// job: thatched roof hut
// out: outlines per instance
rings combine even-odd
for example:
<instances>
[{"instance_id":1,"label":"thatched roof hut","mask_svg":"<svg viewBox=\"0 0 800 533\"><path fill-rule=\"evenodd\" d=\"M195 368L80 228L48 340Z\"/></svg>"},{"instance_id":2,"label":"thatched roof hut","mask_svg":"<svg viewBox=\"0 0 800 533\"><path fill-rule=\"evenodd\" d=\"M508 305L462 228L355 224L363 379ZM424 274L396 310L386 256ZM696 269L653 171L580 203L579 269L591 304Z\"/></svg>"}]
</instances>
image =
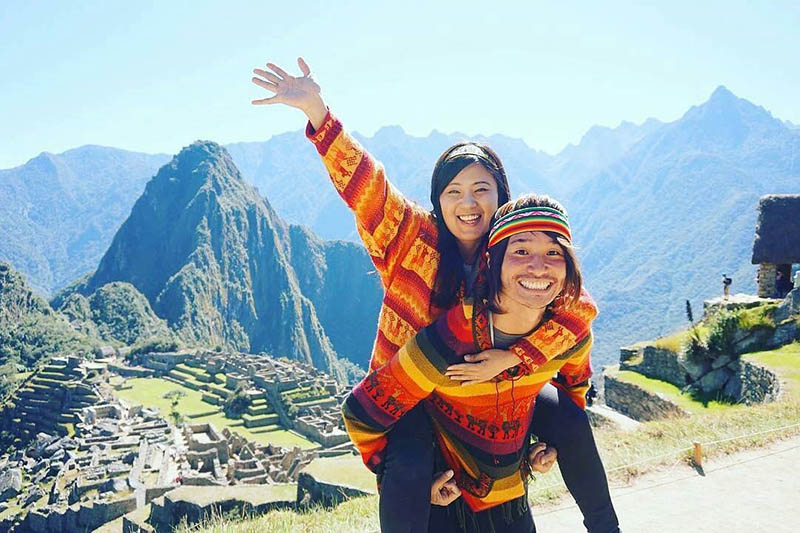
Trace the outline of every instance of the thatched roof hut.
<instances>
[{"instance_id":1,"label":"thatched roof hut","mask_svg":"<svg viewBox=\"0 0 800 533\"><path fill-rule=\"evenodd\" d=\"M752 264L758 264L768 263L775 264L785 264L800 263L800 195L769 195L761 197L759 204L759 217L757 223L753 248Z\"/></svg>"}]
</instances>

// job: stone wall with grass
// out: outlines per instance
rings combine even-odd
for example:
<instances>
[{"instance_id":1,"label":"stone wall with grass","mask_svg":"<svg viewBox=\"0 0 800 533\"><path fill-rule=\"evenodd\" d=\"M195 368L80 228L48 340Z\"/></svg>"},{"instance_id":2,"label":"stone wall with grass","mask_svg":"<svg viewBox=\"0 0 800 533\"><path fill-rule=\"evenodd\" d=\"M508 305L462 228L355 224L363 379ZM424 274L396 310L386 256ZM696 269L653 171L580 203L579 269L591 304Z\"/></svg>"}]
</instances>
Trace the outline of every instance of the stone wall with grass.
<instances>
[{"instance_id":1,"label":"stone wall with grass","mask_svg":"<svg viewBox=\"0 0 800 533\"><path fill-rule=\"evenodd\" d=\"M689 417L689 413L657 393L652 393L637 385L625 382L617 378L611 373L606 373L604 378L605 384L605 401L608 406L638 421L649 421L677 417Z\"/></svg>"},{"instance_id":2,"label":"stone wall with grass","mask_svg":"<svg viewBox=\"0 0 800 533\"><path fill-rule=\"evenodd\" d=\"M680 363L678 354L670 350L651 346L642 346L638 347L625 347L620 349L620 370L630 370L651 378L658 379L671 383L679 387L683 387L688 384L686 370Z\"/></svg>"}]
</instances>

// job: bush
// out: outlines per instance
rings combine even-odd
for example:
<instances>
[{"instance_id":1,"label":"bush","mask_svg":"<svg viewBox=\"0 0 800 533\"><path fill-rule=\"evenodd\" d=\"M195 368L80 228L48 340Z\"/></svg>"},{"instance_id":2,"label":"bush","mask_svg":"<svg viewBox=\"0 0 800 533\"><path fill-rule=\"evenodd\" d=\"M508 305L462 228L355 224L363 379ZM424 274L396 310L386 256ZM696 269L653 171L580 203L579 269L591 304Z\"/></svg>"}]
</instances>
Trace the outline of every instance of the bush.
<instances>
[{"instance_id":1,"label":"bush","mask_svg":"<svg viewBox=\"0 0 800 533\"><path fill-rule=\"evenodd\" d=\"M223 409L226 416L230 418L240 418L247 410L251 403L251 401L244 388L241 386L236 389L235 393L228 398L224 403Z\"/></svg>"},{"instance_id":2,"label":"bush","mask_svg":"<svg viewBox=\"0 0 800 533\"><path fill-rule=\"evenodd\" d=\"M139 355L155 352L174 352L180 348L180 344L173 338L158 338L156 339L151 339L134 345L127 357L131 359Z\"/></svg>"},{"instance_id":3,"label":"bush","mask_svg":"<svg viewBox=\"0 0 800 533\"><path fill-rule=\"evenodd\" d=\"M712 359L720 355L726 354L731 355L735 353L735 338L737 329L739 325L738 317L733 313L726 311L722 311L715 316L710 328L709 336L707 342L707 348L710 355L712 355Z\"/></svg>"}]
</instances>

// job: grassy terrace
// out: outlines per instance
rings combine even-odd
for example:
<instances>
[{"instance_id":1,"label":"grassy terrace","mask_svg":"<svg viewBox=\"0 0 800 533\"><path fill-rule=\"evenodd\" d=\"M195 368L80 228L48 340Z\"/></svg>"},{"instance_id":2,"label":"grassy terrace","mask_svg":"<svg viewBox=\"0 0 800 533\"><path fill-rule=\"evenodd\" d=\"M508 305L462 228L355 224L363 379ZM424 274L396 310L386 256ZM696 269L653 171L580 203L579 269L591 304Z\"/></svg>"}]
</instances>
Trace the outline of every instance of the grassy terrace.
<instances>
[{"instance_id":1,"label":"grassy terrace","mask_svg":"<svg viewBox=\"0 0 800 533\"><path fill-rule=\"evenodd\" d=\"M683 409L693 414L700 414L706 412L724 410L739 407L729 403L714 401L703 402L694 400L690 394L682 393L679 387L667 382L647 377L632 371L607 371L608 375L612 375L622 381L640 386L649 391L659 393Z\"/></svg>"},{"instance_id":2,"label":"grassy terrace","mask_svg":"<svg viewBox=\"0 0 800 533\"><path fill-rule=\"evenodd\" d=\"M315 448L317 444L292 431L288 431L275 424L259 427L245 428L243 420L227 418L219 408L202 400L202 392L161 378L136 378L125 380L126 388L114 392L117 396L130 402L156 408L166 417L171 410L171 401L162 397L169 391L180 390L186 394L180 399L176 408L179 413L190 418L190 423L212 423L220 430L227 427L248 439L265 444L273 444L288 447L298 446L304 449Z\"/></svg>"}]
</instances>

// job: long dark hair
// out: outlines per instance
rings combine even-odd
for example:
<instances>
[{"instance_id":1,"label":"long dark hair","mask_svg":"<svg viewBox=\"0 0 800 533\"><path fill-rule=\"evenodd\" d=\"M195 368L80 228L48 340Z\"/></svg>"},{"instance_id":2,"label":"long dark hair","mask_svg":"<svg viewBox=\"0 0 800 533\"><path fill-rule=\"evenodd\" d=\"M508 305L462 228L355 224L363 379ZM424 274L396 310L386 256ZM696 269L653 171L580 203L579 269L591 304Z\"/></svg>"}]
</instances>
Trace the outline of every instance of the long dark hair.
<instances>
[{"instance_id":1,"label":"long dark hair","mask_svg":"<svg viewBox=\"0 0 800 533\"><path fill-rule=\"evenodd\" d=\"M497 185L498 193L498 206L507 203L510 197L508 183L505 170L499 157L492 149L485 145L472 142L463 142L450 147L440 156L433 170L431 181L431 203L433 207L432 213L436 221L438 232L437 249L440 254L440 263L435 277L430 304L444 310L456 304L459 289L464 282L463 260L459 250L456 238L446 226L441 208L440 197L447 185L465 168L474 163L480 163L493 177Z\"/></svg>"},{"instance_id":2,"label":"long dark hair","mask_svg":"<svg viewBox=\"0 0 800 533\"><path fill-rule=\"evenodd\" d=\"M567 307L579 299L582 286L582 276L578 260L574 248L570 242L562 236L556 233L545 231L547 235L562 248L566 263L566 277L563 289L559 297ZM499 296L502 289L501 274L503 262L508 245L510 239L503 239L487 251L489 256L488 281L488 298L491 310L496 313L504 313L499 304ZM492 218L492 224L501 217L518 210L530 207L548 207L557 210L567 216L567 211L560 202L546 195L527 194L522 196L518 199L500 206Z\"/></svg>"}]
</instances>

